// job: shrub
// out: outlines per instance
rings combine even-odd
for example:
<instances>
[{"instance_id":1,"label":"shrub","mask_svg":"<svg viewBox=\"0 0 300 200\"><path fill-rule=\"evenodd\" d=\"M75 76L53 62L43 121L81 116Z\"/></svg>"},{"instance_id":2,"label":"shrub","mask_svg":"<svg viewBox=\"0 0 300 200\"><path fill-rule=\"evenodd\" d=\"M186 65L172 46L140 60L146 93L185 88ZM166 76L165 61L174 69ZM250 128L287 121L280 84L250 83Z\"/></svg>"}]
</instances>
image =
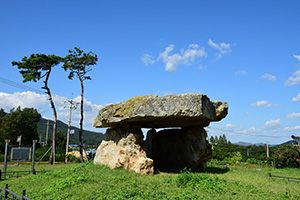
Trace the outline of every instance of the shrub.
<instances>
[{"instance_id":1,"label":"shrub","mask_svg":"<svg viewBox=\"0 0 300 200\"><path fill-rule=\"evenodd\" d=\"M232 165L234 165L239 164L242 160L242 156L240 152L233 152L231 156L232 157L228 157L224 159L225 163Z\"/></svg>"},{"instance_id":2,"label":"shrub","mask_svg":"<svg viewBox=\"0 0 300 200\"><path fill-rule=\"evenodd\" d=\"M260 160L253 158L248 158L246 161L247 164L258 164L259 165L268 164L268 160L262 161L264 160Z\"/></svg>"},{"instance_id":3,"label":"shrub","mask_svg":"<svg viewBox=\"0 0 300 200\"><path fill-rule=\"evenodd\" d=\"M275 162L275 167L278 168L290 167L291 168L299 168L300 164L300 156L299 147L298 147L291 145L285 145L279 148L278 148L273 157L273 158Z\"/></svg>"}]
</instances>

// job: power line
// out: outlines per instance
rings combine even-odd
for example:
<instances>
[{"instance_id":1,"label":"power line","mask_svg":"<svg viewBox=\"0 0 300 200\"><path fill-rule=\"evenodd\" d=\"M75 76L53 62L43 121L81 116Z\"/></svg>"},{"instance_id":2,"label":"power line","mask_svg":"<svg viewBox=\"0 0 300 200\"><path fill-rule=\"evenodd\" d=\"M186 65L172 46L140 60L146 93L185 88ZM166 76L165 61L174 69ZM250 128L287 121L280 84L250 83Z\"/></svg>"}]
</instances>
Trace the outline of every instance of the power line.
<instances>
[{"instance_id":1,"label":"power line","mask_svg":"<svg viewBox=\"0 0 300 200\"><path fill-rule=\"evenodd\" d=\"M44 93L43 91L29 86L24 85L8 79L3 77L0 77L0 82L11 86L17 88L21 89L25 91L32 90L37 92L38 93Z\"/></svg>"},{"instance_id":2,"label":"power line","mask_svg":"<svg viewBox=\"0 0 300 200\"><path fill-rule=\"evenodd\" d=\"M206 127L208 128L217 130L226 132L236 134L251 136L259 137L263 137L276 138L288 138L291 136L279 136L263 135L255 134L245 133L233 131L223 129L210 127Z\"/></svg>"},{"instance_id":3,"label":"power line","mask_svg":"<svg viewBox=\"0 0 300 200\"><path fill-rule=\"evenodd\" d=\"M0 80L0 82L7 84L13 87L21 89L25 91L29 90L33 90L38 92L39 93L44 93L43 91L32 87L21 84L5 78L1 77L0 78L5 79L7 80L3 81ZM13 67L7 65L0 62L0 67L1 65L3 66L11 69L19 73L19 70ZM59 87L56 85L52 86L51 87L51 88L55 88L61 90L65 90L63 91L69 92L69 91L61 87Z\"/></svg>"}]
</instances>

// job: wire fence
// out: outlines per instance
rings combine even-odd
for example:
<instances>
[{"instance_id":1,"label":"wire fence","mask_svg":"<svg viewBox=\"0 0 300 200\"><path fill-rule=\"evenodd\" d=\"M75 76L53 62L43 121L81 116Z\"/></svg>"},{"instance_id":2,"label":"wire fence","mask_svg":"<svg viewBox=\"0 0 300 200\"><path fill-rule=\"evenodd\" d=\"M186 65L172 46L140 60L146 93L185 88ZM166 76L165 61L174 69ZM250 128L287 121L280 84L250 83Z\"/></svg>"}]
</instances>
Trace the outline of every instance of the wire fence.
<instances>
[{"instance_id":1,"label":"wire fence","mask_svg":"<svg viewBox=\"0 0 300 200\"><path fill-rule=\"evenodd\" d=\"M269 173L269 177L271 178L274 177L272 178L277 178L288 179L288 182L296 182L298 185L300 182L300 178L296 178L290 177L279 176L271 175L271 173Z\"/></svg>"},{"instance_id":2,"label":"wire fence","mask_svg":"<svg viewBox=\"0 0 300 200\"><path fill-rule=\"evenodd\" d=\"M4 189L0 187L0 200L4 200L8 199L15 200L17 199L22 200L31 200L27 197L26 196L26 190L22 190L22 195L20 196L13 192L8 189L8 184L6 184Z\"/></svg>"},{"instance_id":3,"label":"wire fence","mask_svg":"<svg viewBox=\"0 0 300 200\"><path fill-rule=\"evenodd\" d=\"M0 181L8 180L8 179L21 177L21 176L33 174L39 173L43 171L39 171L15 171L7 172L2 172L2 170L0 170ZM46 170L44 171L43 172L50 172L50 170ZM4 173L5 173L6 176L4 176ZM5 177L5 179L3 178Z\"/></svg>"}]
</instances>

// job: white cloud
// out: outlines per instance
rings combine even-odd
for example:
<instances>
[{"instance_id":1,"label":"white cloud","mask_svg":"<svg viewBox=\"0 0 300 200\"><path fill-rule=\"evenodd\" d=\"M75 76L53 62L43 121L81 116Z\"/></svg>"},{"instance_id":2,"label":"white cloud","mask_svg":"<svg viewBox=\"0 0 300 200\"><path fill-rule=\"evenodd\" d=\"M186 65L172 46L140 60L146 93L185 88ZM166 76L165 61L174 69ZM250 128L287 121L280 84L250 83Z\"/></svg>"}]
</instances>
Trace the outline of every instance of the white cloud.
<instances>
[{"instance_id":1,"label":"white cloud","mask_svg":"<svg viewBox=\"0 0 300 200\"><path fill-rule=\"evenodd\" d=\"M293 113L286 116L288 117L286 118L291 119L299 119L300 117L300 113Z\"/></svg>"},{"instance_id":2,"label":"white cloud","mask_svg":"<svg viewBox=\"0 0 300 200\"><path fill-rule=\"evenodd\" d=\"M286 86L290 86L298 84L300 81L300 70L299 70L295 72L294 71L293 75L288 78L288 79L285 83Z\"/></svg>"},{"instance_id":3,"label":"white cloud","mask_svg":"<svg viewBox=\"0 0 300 200\"><path fill-rule=\"evenodd\" d=\"M300 92L296 97L292 98L293 103L294 102L296 102L300 101Z\"/></svg>"},{"instance_id":4,"label":"white cloud","mask_svg":"<svg viewBox=\"0 0 300 200\"><path fill-rule=\"evenodd\" d=\"M268 101L263 100L261 101L257 101L256 103L250 104L251 106L260 107L269 107L280 106L280 104L273 104L268 102Z\"/></svg>"},{"instance_id":5,"label":"white cloud","mask_svg":"<svg viewBox=\"0 0 300 200\"><path fill-rule=\"evenodd\" d=\"M21 108L30 107L28 108L33 107L39 110L43 110L43 107L47 104L48 100L47 99L47 95L43 94L39 94L34 92L28 91L26 92L16 92L12 94L11 94L0 92L0 102L1 108L3 108L6 112L10 112L8 111L13 108L18 108L16 107L21 106Z\"/></svg>"},{"instance_id":6,"label":"white cloud","mask_svg":"<svg viewBox=\"0 0 300 200\"><path fill-rule=\"evenodd\" d=\"M293 55L293 57L294 57L300 61L300 55Z\"/></svg>"},{"instance_id":7,"label":"white cloud","mask_svg":"<svg viewBox=\"0 0 300 200\"><path fill-rule=\"evenodd\" d=\"M90 100L89 102L85 97L84 100L84 128L91 129L92 127L93 119L97 116L98 112L102 107L102 105L93 104ZM66 102L68 99L65 97L56 96L54 97L56 105L60 105L61 106L57 106L58 114L58 118L64 122L68 122L69 116L69 106L70 106L69 102ZM77 108L73 109L72 116L72 125L79 127L79 122L81 117L80 110L80 104L81 98L82 97L78 96L72 100L76 103L77 101Z\"/></svg>"},{"instance_id":8,"label":"white cloud","mask_svg":"<svg viewBox=\"0 0 300 200\"><path fill-rule=\"evenodd\" d=\"M275 119L277 120L270 120L265 123L263 127L265 129L276 129L282 126L281 122L280 124L280 119Z\"/></svg>"},{"instance_id":9,"label":"white cloud","mask_svg":"<svg viewBox=\"0 0 300 200\"><path fill-rule=\"evenodd\" d=\"M44 94L39 94L31 91L21 92L23 93L18 92L11 94L0 92L0 103L1 107L7 112L14 107L22 106L20 108L31 107L36 108L41 115L46 118L53 119L53 115L52 110L49 105L48 96ZM96 117L99 110L102 106L100 105L94 104L86 99L84 99L84 128L92 130L92 123L94 118ZM69 118L69 109L70 103L65 103L69 98L60 96L54 94L53 96L54 103L57 111L58 119L66 123L68 122ZM75 110L73 110L72 117L72 125L79 127L80 113L80 106ZM80 95L73 100L76 102L80 102Z\"/></svg>"},{"instance_id":10,"label":"white cloud","mask_svg":"<svg viewBox=\"0 0 300 200\"><path fill-rule=\"evenodd\" d=\"M208 44L214 48L219 50L219 54L217 56L218 60L219 59L224 55L228 54L229 55L232 51L230 46L232 45L229 43L218 43L220 44L214 43L210 38L208 41Z\"/></svg>"},{"instance_id":11,"label":"white cloud","mask_svg":"<svg viewBox=\"0 0 300 200\"><path fill-rule=\"evenodd\" d=\"M234 74L237 75L247 75L249 73L247 71L243 70L239 71L238 71Z\"/></svg>"},{"instance_id":12,"label":"white cloud","mask_svg":"<svg viewBox=\"0 0 300 200\"><path fill-rule=\"evenodd\" d=\"M261 129L258 129L254 127L251 127L245 131L248 133L248 132L252 133L256 133L261 132Z\"/></svg>"},{"instance_id":13,"label":"white cloud","mask_svg":"<svg viewBox=\"0 0 300 200\"><path fill-rule=\"evenodd\" d=\"M225 128L230 128L228 129L233 128L237 128L239 126L237 125L231 124L227 124L226 123Z\"/></svg>"},{"instance_id":14,"label":"white cloud","mask_svg":"<svg viewBox=\"0 0 300 200\"><path fill-rule=\"evenodd\" d=\"M262 75L261 78L267 80L275 82L276 81L276 77L273 75L269 74L265 73L267 74Z\"/></svg>"},{"instance_id":15,"label":"white cloud","mask_svg":"<svg viewBox=\"0 0 300 200\"><path fill-rule=\"evenodd\" d=\"M285 129L283 130L288 131L299 131L300 130L300 126L297 126L293 127L285 127Z\"/></svg>"},{"instance_id":16,"label":"white cloud","mask_svg":"<svg viewBox=\"0 0 300 200\"><path fill-rule=\"evenodd\" d=\"M151 65L155 63L154 57L153 56L148 54L144 54L142 58L141 59L142 61L146 66Z\"/></svg>"},{"instance_id":17,"label":"white cloud","mask_svg":"<svg viewBox=\"0 0 300 200\"><path fill-rule=\"evenodd\" d=\"M204 57L207 55L204 49L205 48L200 48L200 46L196 44L193 44L189 45L187 49L182 49L181 48L180 53L173 53L172 55L172 51L173 51L175 46L172 44L167 47L164 52L160 53L159 58L158 56L157 60L162 60L166 65L165 70L168 71L176 71L179 64L183 64L188 65L194 63L197 58Z\"/></svg>"}]
</instances>

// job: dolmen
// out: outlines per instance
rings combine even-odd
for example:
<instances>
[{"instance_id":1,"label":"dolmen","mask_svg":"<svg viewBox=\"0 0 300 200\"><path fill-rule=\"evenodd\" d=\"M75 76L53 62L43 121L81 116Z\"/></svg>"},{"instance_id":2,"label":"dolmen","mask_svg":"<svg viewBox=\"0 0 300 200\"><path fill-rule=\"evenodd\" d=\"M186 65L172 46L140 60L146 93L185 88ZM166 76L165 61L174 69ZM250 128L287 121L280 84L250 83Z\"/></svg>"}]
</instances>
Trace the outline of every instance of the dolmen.
<instances>
[{"instance_id":1,"label":"dolmen","mask_svg":"<svg viewBox=\"0 0 300 200\"><path fill-rule=\"evenodd\" d=\"M112 169L122 167L127 170L133 171L143 174L153 174L155 169L162 170L167 170L187 168L194 168L205 167L212 154L211 146L208 141L207 133L204 128L209 126L210 122L219 121L227 116L228 110L228 106L226 102L212 101L205 95L197 93L189 93L185 94L171 95L160 97L154 95L138 96L120 103L108 105L100 110L96 118L94 119L93 126L97 128L108 128L105 134L105 138L101 143L96 152L94 163L108 166ZM149 128L145 141L142 128Z\"/></svg>"}]
</instances>

